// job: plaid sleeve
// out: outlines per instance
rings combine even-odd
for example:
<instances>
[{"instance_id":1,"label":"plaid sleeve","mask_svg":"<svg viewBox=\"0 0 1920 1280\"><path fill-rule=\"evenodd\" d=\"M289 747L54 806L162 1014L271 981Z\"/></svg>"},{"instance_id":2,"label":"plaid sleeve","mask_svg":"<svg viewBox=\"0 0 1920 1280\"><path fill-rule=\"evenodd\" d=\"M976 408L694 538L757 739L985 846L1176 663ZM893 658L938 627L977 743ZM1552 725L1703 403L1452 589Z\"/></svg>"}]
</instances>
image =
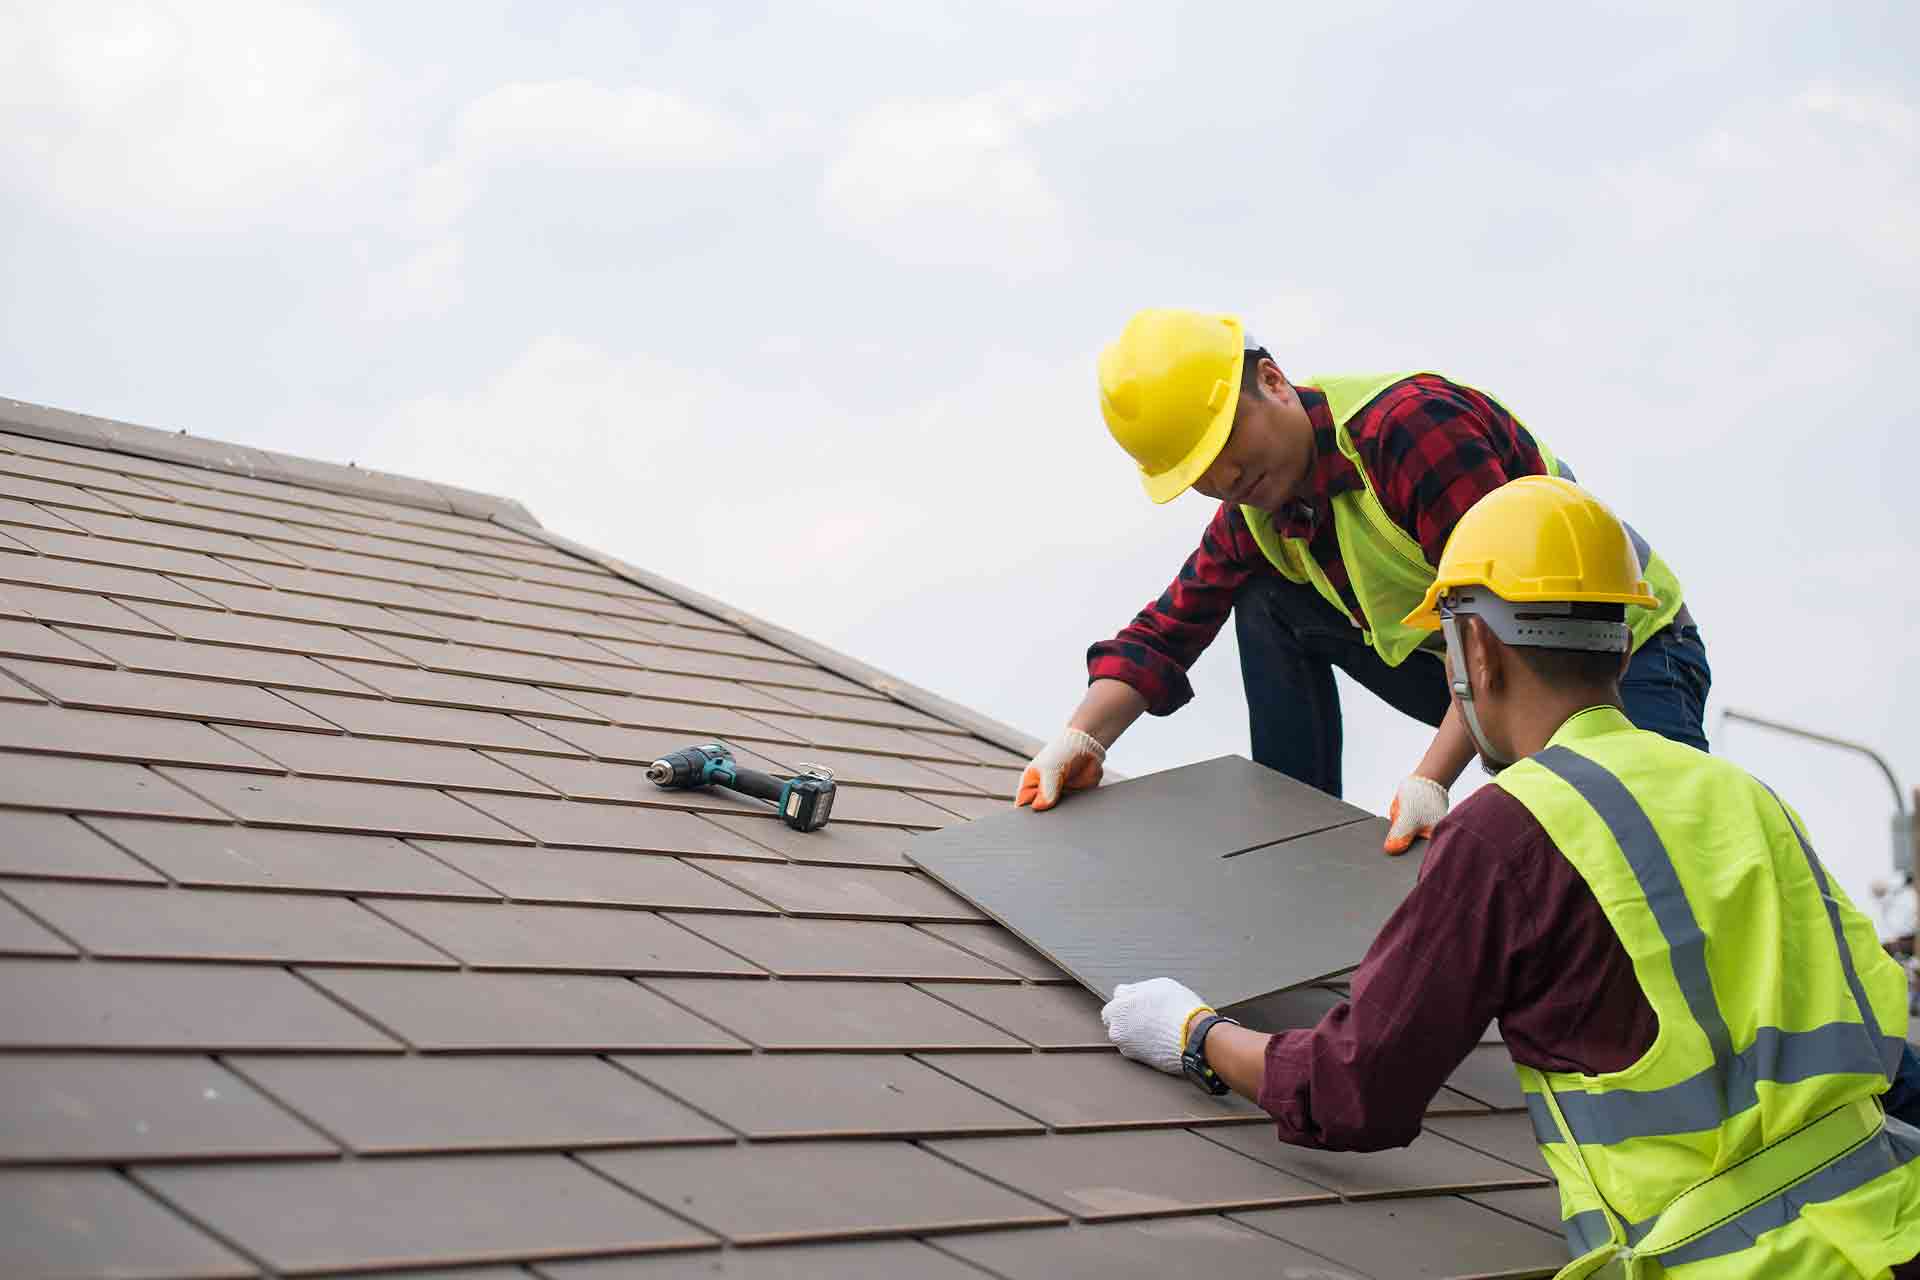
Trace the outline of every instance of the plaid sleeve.
<instances>
[{"instance_id":1,"label":"plaid sleeve","mask_svg":"<svg viewBox=\"0 0 1920 1280\"><path fill-rule=\"evenodd\" d=\"M1168 588L1112 639L1093 644L1086 653L1089 679L1121 680L1141 693L1153 715L1168 715L1192 699L1193 691L1186 673L1218 633L1232 609L1239 587L1267 564L1238 507L1223 503L1205 530L1200 543Z\"/></svg>"},{"instance_id":2,"label":"plaid sleeve","mask_svg":"<svg viewBox=\"0 0 1920 1280\"><path fill-rule=\"evenodd\" d=\"M1368 406L1350 427L1388 516L1420 544L1428 562L1436 565L1458 518L1489 492L1520 476L1545 472L1538 446L1525 428L1490 397L1436 375L1420 375L1395 385Z\"/></svg>"}]
</instances>

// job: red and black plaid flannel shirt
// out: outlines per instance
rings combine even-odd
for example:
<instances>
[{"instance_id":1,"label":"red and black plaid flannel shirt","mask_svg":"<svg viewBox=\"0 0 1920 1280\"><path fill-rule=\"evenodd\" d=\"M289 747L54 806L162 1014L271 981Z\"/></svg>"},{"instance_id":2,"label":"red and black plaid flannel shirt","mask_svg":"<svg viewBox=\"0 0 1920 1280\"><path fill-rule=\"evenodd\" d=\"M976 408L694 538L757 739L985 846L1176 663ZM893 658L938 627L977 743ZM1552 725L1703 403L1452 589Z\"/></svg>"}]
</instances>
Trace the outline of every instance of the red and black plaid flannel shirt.
<instances>
[{"instance_id":1,"label":"red and black plaid flannel shirt","mask_svg":"<svg viewBox=\"0 0 1920 1280\"><path fill-rule=\"evenodd\" d=\"M1528 431L1488 396L1434 374L1419 374L1394 383L1354 416L1347 428L1388 516L1420 544L1429 563L1435 565L1456 522L1479 499L1513 478L1545 471L1538 448ZM1259 549L1239 507L1223 503L1205 530L1199 546L1167 589L1111 640L1095 643L1087 652L1089 679L1118 679L1140 691L1153 715L1166 715L1192 699L1187 671L1212 641L1230 613L1238 590L1251 575L1277 572ZM1331 509L1333 496L1362 488L1361 474L1336 447L1334 424L1324 395L1309 386L1296 388L1315 430L1312 501L1292 501L1274 515L1282 534L1306 539L1311 553L1340 594L1357 628L1363 623L1337 543Z\"/></svg>"}]
</instances>

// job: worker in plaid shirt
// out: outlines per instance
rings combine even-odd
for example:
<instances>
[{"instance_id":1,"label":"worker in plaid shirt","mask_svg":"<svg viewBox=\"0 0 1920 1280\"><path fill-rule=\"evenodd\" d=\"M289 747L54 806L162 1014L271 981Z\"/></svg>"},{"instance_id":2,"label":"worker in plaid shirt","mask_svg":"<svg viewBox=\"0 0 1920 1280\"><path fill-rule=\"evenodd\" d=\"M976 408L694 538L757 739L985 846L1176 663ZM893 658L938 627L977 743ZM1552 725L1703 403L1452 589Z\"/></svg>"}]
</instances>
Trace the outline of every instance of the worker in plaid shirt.
<instances>
[{"instance_id":1,"label":"worker in plaid shirt","mask_svg":"<svg viewBox=\"0 0 1920 1280\"><path fill-rule=\"evenodd\" d=\"M1186 672L1232 615L1239 645L1254 760L1337 796L1341 794L1342 727L1335 666L1390 705L1436 728L1435 739L1394 795L1387 852L1401 853L1448 812L1450 787L1476 752L1454 706L1441 656L1428 639L1398 625L1420 599L1457 520L1484 495L1519 476L1573 472L1490 395L1431 372L1315 378L1295 386L1235 317L1183 311L1143 311L1100 357L1102 409L1110 430L1137 462L1150 497L1162 503L1191 488L1221 502L1192 554L1166 589L1113 638L1090 646L1088 691L1066 726L1026 767L1016 802L1047 810L1069 791L1097 784L1106 748L1143 713L1168 715L1193 697ZM1636 535L1635 542L1661 605L1632 614L1634 649L1620 683L1626 711L1637 726L1704 750L1703 711L1711 678L1701 638L1670 568Z\"/></svg>"}]
</instances>

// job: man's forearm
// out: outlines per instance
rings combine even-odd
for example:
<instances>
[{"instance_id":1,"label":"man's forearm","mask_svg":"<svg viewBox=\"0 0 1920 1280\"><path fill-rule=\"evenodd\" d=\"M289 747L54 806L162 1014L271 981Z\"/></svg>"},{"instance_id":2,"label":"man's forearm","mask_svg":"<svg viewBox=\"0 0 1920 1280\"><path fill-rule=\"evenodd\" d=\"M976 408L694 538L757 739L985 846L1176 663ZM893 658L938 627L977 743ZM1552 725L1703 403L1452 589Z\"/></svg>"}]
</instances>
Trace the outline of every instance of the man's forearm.
<instances>
[{"instance_id":1,"label":"man's forearm","mask_svg":"<svg viewBox=\"0 0 1920 1280\"><path fill-rule=\"evenodd\" d=\"M1234 1092L1258 1104L1264 1083L1267 1044L1272 1038L1270 1034L1251 1030L1243 1027L1222 1023L1214 1026L1205 1041L1205 1055L1208 1064Z\"/></svg>"},{"instance_id":2,"label":"man's forearm","mask_svg":"<svg viewBox=\"0 0 1920 1280\"><path fill-rule=\"evenodd\" d=\"M1103 747L1111 747L1116 739L1147 710L1147 699L1131 686L1121 681L1109 679L1096 679L1090 683L1081 702L1068 720L1069 727L1081 730L1100 742Z\"/></svg>"},{"instance_id":3,"label":"man's forearm","mask_svg":"<svg viewBox=\"0 0 1920 1280\"><path fill-rule=\"evenodd\" d=\"M1426 753L1413 771L1416 775L1430 779L1449 789L1476 755L1476 748L1456 702L1450 705L1440 726Z\"/></svg>"}]
</instances>

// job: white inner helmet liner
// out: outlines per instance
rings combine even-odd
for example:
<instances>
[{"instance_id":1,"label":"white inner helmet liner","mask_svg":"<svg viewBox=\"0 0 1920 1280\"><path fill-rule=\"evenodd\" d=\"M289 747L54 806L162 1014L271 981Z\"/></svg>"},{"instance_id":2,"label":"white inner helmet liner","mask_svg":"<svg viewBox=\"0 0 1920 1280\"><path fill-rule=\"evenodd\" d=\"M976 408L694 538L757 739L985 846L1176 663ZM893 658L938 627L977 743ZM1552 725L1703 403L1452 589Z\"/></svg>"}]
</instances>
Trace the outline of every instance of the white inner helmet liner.
<instances>
[{"instance_id":1,"label":"white inner helmet liner","mask_svg":"<svg viewBox=\"0 0 1920 1280\"><path fill-rule=\"evenodd\" d=\"M1631 645L1631 628L1626 622L1573 616L1577 607L1571 602L1511 602L1482 587L1461 587L1444 593L1441 604L1444 611L1480 617L1498 639L1507 645L1593 652L1627 653Z\"/></svg>"}]
</instances>

